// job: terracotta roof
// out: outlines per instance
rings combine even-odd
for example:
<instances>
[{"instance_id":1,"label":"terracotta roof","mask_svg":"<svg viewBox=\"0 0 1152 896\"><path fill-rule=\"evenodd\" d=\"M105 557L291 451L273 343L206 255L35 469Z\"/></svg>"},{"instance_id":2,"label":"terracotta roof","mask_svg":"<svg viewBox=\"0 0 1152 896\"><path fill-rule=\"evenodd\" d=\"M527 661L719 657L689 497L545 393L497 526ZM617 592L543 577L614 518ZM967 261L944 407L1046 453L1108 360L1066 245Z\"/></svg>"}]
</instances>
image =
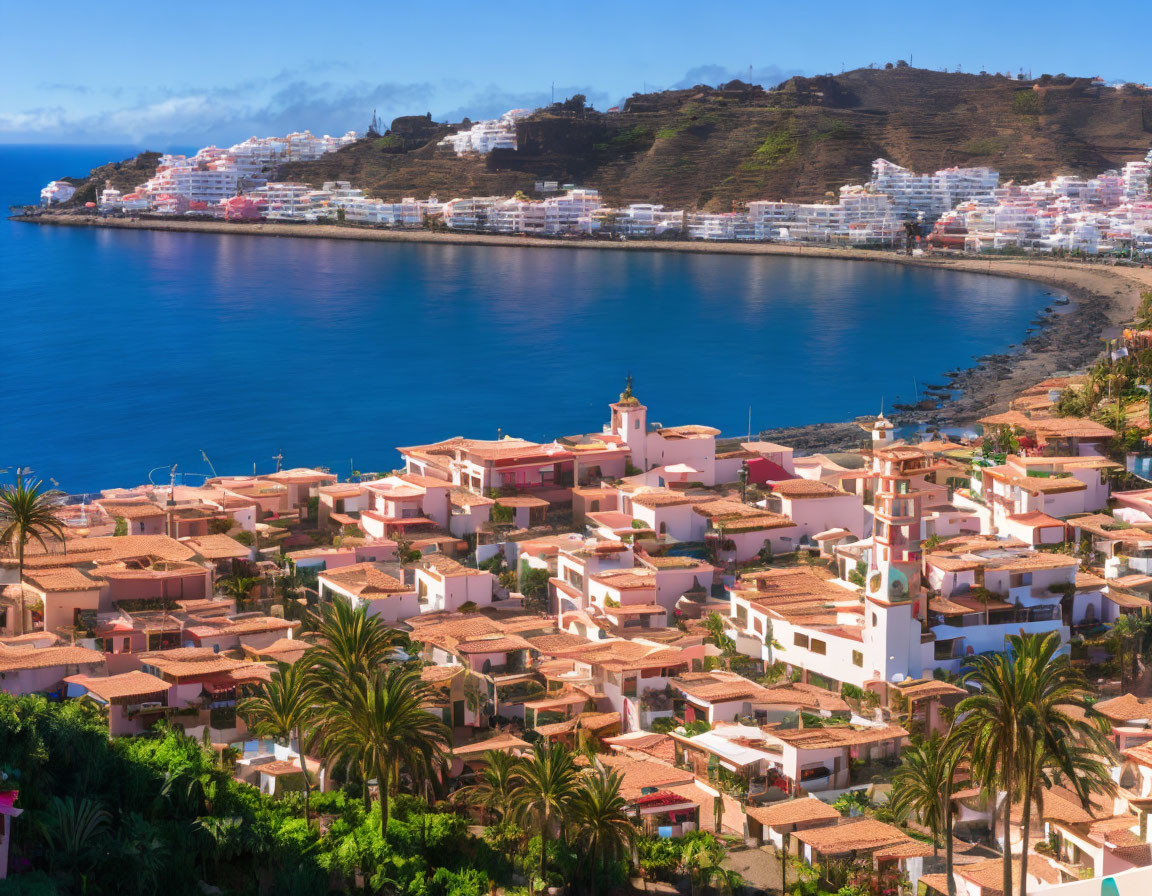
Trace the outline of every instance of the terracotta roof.
<instances>
[{"instance_id":1,"label":"terracotta roof","mask_svg":"<svg viewBox=\"0 0 1152 896\"><path fill-rule=\"evenodd\" d=\"M126 519L141 519L161 517L165 516L165 510L161 507L146 500L122 501L97 499L94 503L112 517L120 517Z\"/></svg>"},{"instance_id":2,"label":"terracotta roof","mask_svg":"<svg viewBox=\"0 0 1152 896\"><path fill-rule=\"evenodd\" d=\"M463 665L435 665L422 667L420 676L422 681L431 684L437 684L449 681L464 671Z\"/></svg>"},{"instance_id":3,"label":"terracotta roof","mask_svg":"<svg viewBox=\"0 0 1152 896\"><path fill-rule=\"evenodd\" d=\"M520 650L529 649L532 645L525 639L515 635L494 635L461 642L455 648L458 653L464 654L503 653Z\"/></svg>"},{"instance_id":4,"label":"terracotta roof","mask_svg":"<svg viewBox=\"0 0 1152 896\"><path fill-rule=\"evenodd\" d=\"M295 774L303 774L301 767L297 761L278 760L274 760L253 766L254 769L258 771L263 775L267 775L273 777L285 776Z\"/></svg>"},{"instance_id":5,"label":"terracotta roof","mask_svg":"<svg viewBox=\"0 0 1152 896\"><path fill-rule=\"evenodd\" d=\"M441 553L432 553L422 557L421 562L424 567L442 577L469 576L475 576L485 574L483 570L465 566L457 561Z\"/></svg>"},{"instance_id":6,"label":"terracotta roof","mask_svg":"<svg viewBox=\"0 0 1152 896\"><path fill-rule=\"evenodd\" d=\"M532 496L522 495L516 495L512 496L501 496L496 499L496 504L503 507L510 508L538 508L550 506L550 502L544 499Z\"/></svg>"},{"instance_id":7,"label":"terracotta roof","mask_svg":"<svg viewBox=\"0 0 1152 896\"><path fill-rule=\"evenodd\" d=\"M911 700L924 699L933 697L952 696L966 696L968 692L965 689L944 681L928 680L923 682L913 683L899 688L899 693L904 697Z\"/></svg>"},{"instance_id":8,"label":"terracotta roof","mask_svg":"<svg viewBox=\"0 0 1152 896\"><path fill-rule=\"evenodd\" d=\"M1152 741L1124 750L1123 756L1137 763L1148 767L1152 767Z\"/></svg>"},{"instance_id":9,"label":"terracotta roof","mask_svg":"<svg viewBox=\"0 0 1152 896\"><path fill-rule=\"evenodd\" d=\"M525 741L510 734L499 734L489 739L453 747L452 751L454 755L461 758L478 756L490 751L508 752L514 750L525 751L530 749L530 745Z\"/></svg>"},{"instance_id":10,"label":"terracotta roof","mask_svg":"<svg viewBox=\"0 0 1152 896\"><path fill-rule=\"evenodd\" d=\"M854 852L869 852L916 842L897 828L871 818L864 818L837 824L794 832L792 836L823 855L837 855Z\"/></svg>"},{"instance_id":11,"label":"terracotta roof","mask_svg":"<svg viewBox=\"0 0 1152 896\"><path fill-rule=\"evenodd\" d=\"M697 504L709 500L704 496L693 496L680 491L652 488L635 492L630 496L633 504L648 508Z\"/></svg>"},{"instance_id":12,"label":"terracotta roof","mask_svg":"<svg viewBox=\"0 0 1152 896\"><path fill-rule=\"evenodd\" d=\"M1137 720L1152 720L1152 699L1142 700L1129 692L1116 697L1096 703L1093 708L1098 712L1114 722L1127 722Z\"/></svg>"},{"instance_id":13,"label":"terracotta roof","mask_svg":"<svg viewBox=\"0 0 1152 896\"><path fill-rule=\"evenodd\" d=\"M820 480L798 478L775 482L770 486L771 491L783 497L792 499L835 497L846 497L848 493L834 487Z\"/></svg>"},{"instance_id":14,"label":"terracotta roof","mask_svg":"<svg viewBox=\"0 0 1152 896\"><path fill-rule=\"evenodd\" d=\"M862 728L832 726L820 728L792 729L773 728L770 732L772 736L798 749L828 749L873 743L908 737L908 731L898 725L889 724L881 726Z\"/></svg>"},{"instance_id":15,"label":"terracotta roof","mask_svg":"<svg viewBox=\"0 0 1152 896\"><path fill-rule=\"evenodd\" d=\"M592 731L597 731L619 724L621 720L620 712L601 713L597 712L587 712L559 722L536 726L534 731L542 737L553 737L571 732L580 728Z\"/></svg>"},{"instance_id":16,"label":"terracotta roof","mask_svg":"<svg viewBox=\"0 0 1152 896\"><path fill-rule=\"evenodd\" d=\"M462 488L453 488L449 494L451 505L459 507L488 506L495 504L495 500L475 493Z\"/></svg>"},{"instance_id":17,"label":"terracotta roof","mask_svg":"<svg viewBox=\"0 0 1152 896\"><path fill-rule=\"evenodd\" d=\"M592 643L586 638L575 634L563 632L558 633L531 637L527 639L532 648L543 654L549 654L553 651L563 651L585 646Z\"/></svg>"},{"instance_id":18,"label":"terracotta roof","mask_svg":"<svg viewBox=\"0 0 1152 896\"><path fill-rule=\"evenodd\" d=\"M449 481L436 477L428 476L405 472L398 475L399 478L408 483L426 490L430 488L451 488L453 484Z\"/></svg>"},{"instance_id":19,"label":"terracotta roof","mask_svg":"<svg viewBox=\"0 0 1152 896\"><path fill-rule=\"evenodd\" d=\"M102 653L77 646L55 646L42 648L30 647L10 647L0 648L0 672L8 672L77 665L102 664L106 661Z\"/></svg>"},{"instance_id":20,"label":"terracotta roof","mask_svg":"<svg viewBox=\"0 0 1152 896\"><path fill-rule=\"evenodd\" d=\"M1053 418L1032 419L1030 428L1034 429L1038 435L1059 438L1110 438L1116 435L1115 431L1093 420L1084 418L1069 417Z\"/></svg>"},{"instance_id":21,"label":"terracotta roof","mask_svg":"<svg viewBox=\"0 0 1152 896\"><path fill-rule=\"evenodd\" d=\"M746 810L748 815L767 827L781 827L798 823L824 820L835 821L841 818L840 813L830 805L815 798L809 797L778 802L765 806L749 805Z\"/></svg>"},{"instance_id":22,"label":"terracotta roof","mask_svg":"<svg viewBox=\"0 0 1152 896\"><path fill-rule=\"evenodd\" d=\"M60 567L55 568L26 572L25 577L26 581L35 588L47 592L67 592L99 590L104 582L91 577L82 571L73 567Z\"/></svg>"},{"instance_id":23,"label":"terracotta roof","mask_svg":"<svg viewBox=\"0 0 1152 896\"><path fill-rule=\"evenodd\" d=\"M368 596L376 594L385 594L406 593L412 591L411 587L385 572L373 563L365 562L322 572L318 576L332 583L342 589L358 596Z\"/></svg>"},{"instance_id":24,"label":"terracotta roof","mask_svg":"<svg viewBox=\"0 0 1152 896\"><path fill-rule=\"evenodd\" d=\"M714 672L688 673L670 680L671 686L680 690L689 696L712 703L730 702L737 700L752 700L756 702L769 699L773 694L770 690L738 674L729 672L713 671Z\"/></svg>"},{"instance_id":25,"label":"terracotta roof","mask_svg":"<svg viewBox=\"0 0 1152 896\"><path fill-rule=\"evenodd\" d=\"M679 769L670 764L639 752L631 751L625 753L615 752L599 756L598 761L610 770L618 772L622 777L621 793L625 798L630 800L640 796L647 788L663 788L678 785L690 784L695 780L692 772Z\"/></svg>"},{"instance_id":26,"label":"terracotta roof","mask_svg":"<svg viewBox=\"0 0 1152 896\"><path fill-rule=\"evenodd\" d=\"M42 565L72 565L82 562L129 560L150 557L167 561L188 561L195 555L191 549L166 535L126 535L68 539L66 553L54 545L51 553L45 552L37 545L29 545L25 566ZM38 559L45 562L36 563Z\"/></svg>"},{"instance_id":27,"label":"terracotta roof","mask_svg":"<svg viewBox=\"0 0 1152 896\"><path fill-rule=\"evenodd\" d=\"M996 896L1002 894L1003 878L1003 858L993 858L985 861L966 865L958 865L955 869L961 876L980 887L982 896ZM1059 872L1049 864L1045 857L1032 854L1029 861L1029 873L1051 884L1059 884L1062 879ZM1019 859L1013 859L1012 878L1014 882L1019 880L1022 864Z\"/></svg>"},{"instance_id":28,"label":"terracotta roof","mask_svg":"<svg viewBox=\"0 0 1152 896\"><path fill-rule=\"evenodd\" d=\"M281 638L264 647L258 647L247 645L241 639L241 647L246 653L259 657L267 657L273 660L285 662L290 664L295 662L312 646L308 643L297 639Z\"/></svg>"},{"instance_id":29,"label":"terracotta roof","mask_svg":"<svg viewBox=\"0 0 1152 896\"><path fill-rule=\"evenodd\" d=\"M247 664L215 652L210 648L178 648L170 650L142 653L137 656L143 664L152 666L164 675L170 675L176 678L210 675L238 670Z\"/></svg>"},{"instance_id":30,"label":"terracotta roof","mask_svg":"<svg viewBox=\"0 0 1152 896\"><path fill-rule=\"evenodd\" d=\"M211 534L203 536L185 538L182 542L207 560L233 559L247 559L251 553L251 549L245 546L235 539L225 534Z\"/></svg>"},{"instance_id":31,"label":"terracotta roof","mask_svg":"<svg viewBox=\"0 0 1152 896\"><path fill-rule=\"evenodd\" d=\"M1032 528L1052 528L1057 527L1064 528L1065 522L1040 511L1032 511L1030 512L1009 515L1006 520Z\"/></svg>"},{"instance_id":32,"label":"terracotta roof","mask_svg":"<svg viewBox=\"0 0 1152 896\"><path fill-rule=\"evenodd\" d=\"M173 685L157 677L142 671L131 671L125 673L102 677L94 677L81 674L70 676L65 681L85 687L88 692L108 702L129 697L139 697L165 693L171 689Z\"/></svg>"},{"instance_id":33,"label":"terracotta roof","mask_svg":"<svg viewBox=\"0 0 1152 896\"><path fill-rule=\"evenodd\" d=\"M629 568L631 569L609 570L590 577L594 581L618 590L629 590L652 589L656 587L655 575L651 570L639 568Z\"/></svg>"}]
</instances>

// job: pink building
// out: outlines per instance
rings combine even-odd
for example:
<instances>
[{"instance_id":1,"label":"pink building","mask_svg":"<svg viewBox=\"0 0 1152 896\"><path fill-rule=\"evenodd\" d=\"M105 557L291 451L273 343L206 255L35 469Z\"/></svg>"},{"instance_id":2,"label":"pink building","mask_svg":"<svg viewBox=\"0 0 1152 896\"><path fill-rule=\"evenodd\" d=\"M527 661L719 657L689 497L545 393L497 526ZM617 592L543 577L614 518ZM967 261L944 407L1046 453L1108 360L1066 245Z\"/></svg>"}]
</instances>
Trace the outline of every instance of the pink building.
<instances>
[{"instance_id":1,"label":"pink building","mask_svg":"<svg viewBox=\"0 0 1152 896\"><path fill-rule=\"evenodd\" d=\"M87 699L107 710L110 736L114 737L141 733L163 716L172 684L152 675L139 670L116 675L93 677L84 674L69 676L66 680L68 697Z\"/></svg>"}]
</instances>

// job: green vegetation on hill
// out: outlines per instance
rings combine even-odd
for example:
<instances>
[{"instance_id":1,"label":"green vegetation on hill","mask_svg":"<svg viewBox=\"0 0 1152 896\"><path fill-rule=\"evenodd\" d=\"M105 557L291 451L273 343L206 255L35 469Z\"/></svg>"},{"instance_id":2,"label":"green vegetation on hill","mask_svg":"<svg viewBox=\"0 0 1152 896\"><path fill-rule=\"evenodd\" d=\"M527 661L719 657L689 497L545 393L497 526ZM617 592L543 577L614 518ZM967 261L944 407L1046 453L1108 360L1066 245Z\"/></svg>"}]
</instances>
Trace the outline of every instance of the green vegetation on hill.
<instances>
[{"instance_id":1,"label":"green vegetation on hill","mask_svg":"<svg viewBox=\"0 0 1152 896\"><path fill-rule=\"evenodd\" d=\"M881 157L922 172L954 165L986 164L996 167L1008 178L1035 180L1063 173L1092 174L1144 156L1152 142L1152 96L1135 88L1107 89L1086 78L1044 76L1031 82L1001 76L935 72L905 66L793 79L770 91L736 82L717 88L708 86L632 96L618 114L546 108L518 125L519 151L497 151L486 157L457 158L435 146L435 140L401 153L383 152L365 140L317 161L285 166L281 175L314 183L344 178L385 199L433 193L442 196L530 193L537 179L597 186L612 204L653 200L675 207L727 210L735 203L758 199L820 200L843 185L867 180L872 160Z\"/></svg>"},{"instance_id":2,"label":"green vegetation on hill","mask_svg":"<svg viewBox=\"0 0 1152 896\"><path fill-rule=\"evenodd\" d=\"M283 165L278 177L321 185L324 181L347 180L381 198L530 194L537 179L596 186L612 204L653 200L674 207L728 210L736 203L759 199L820 200L843 185L867 180L872 160L880 156L920 172L976 163L997 167L1006 178L1036 180L1063 173L1092 175L1145 155L1152 141L1152 94L1133 86L1111 89L1084 78L1045 75L1031 82L1003 76L936 72L898 65L890 69L862 69L834 75L792 79L770 90L740 82L631 96L619 112L603 113L572 102L551 106L518 123L518 151L498 150L485 157L459 158L436 143L456 128L418 115L395 119L385 135L374 135L317 160ZM156 164L151 155L96 171L92 180L126 189L142 181ZM91 190L76 195L79 203L91 199Z\"/></svg>"}]
</instances>

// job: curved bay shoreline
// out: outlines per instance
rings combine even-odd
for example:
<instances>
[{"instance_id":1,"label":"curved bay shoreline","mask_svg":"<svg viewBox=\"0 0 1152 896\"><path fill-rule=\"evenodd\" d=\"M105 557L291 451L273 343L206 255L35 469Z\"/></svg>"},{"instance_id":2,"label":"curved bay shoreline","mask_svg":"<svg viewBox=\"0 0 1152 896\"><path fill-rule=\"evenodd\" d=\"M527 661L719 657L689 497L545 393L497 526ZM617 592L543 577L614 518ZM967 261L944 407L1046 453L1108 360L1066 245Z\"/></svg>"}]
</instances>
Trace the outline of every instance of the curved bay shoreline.
<instances>
[{"instance_id":1,"label":"curved bay shoreline","mask_svg":"<svg viewBox=\"0 0 1152 896\"><path fill-rule=\"evenodd\" d=\"M1019 344L1006 353L976 358L974 366L948 374L946 387L954 393L939 406L906 410L896 415L900 424L966 426L988 413L1004 409L1014 395L1048 377L1082 368L1099 356L1102 338L1114 336L1133 317L1142 290L1152 289L1152 268L1044 259L991 257L911 257L887 251L763 244L662 241L615 242L592 240L559 240L498 235L381 230L340 225L277 223L248 224L195 220L97 219L84 215L47 214L13 220L49 225L257 236L544 249L565 249L807 257L888 263L1025 279L1039 282L1068 296L1071 306L1055 310L1062 302L1056 297ZM833 423L768 430L767 435L803 450L828 450L859 445L861 432L854 423Z\"/></svg>"}]
</instances>

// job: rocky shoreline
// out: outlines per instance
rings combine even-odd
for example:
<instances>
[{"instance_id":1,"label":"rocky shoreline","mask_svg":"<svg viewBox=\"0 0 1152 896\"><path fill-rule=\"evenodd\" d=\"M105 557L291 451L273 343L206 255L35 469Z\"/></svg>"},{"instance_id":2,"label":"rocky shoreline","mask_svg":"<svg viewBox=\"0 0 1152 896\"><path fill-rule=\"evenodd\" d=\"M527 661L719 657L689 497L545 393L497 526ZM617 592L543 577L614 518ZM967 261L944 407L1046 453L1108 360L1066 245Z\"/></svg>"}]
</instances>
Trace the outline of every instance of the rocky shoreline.
<instances>
[{"instance_id":1,"label":"rocky shoreline","mask_svg":"<svg viewBox=\"0 0 1152 896\"><path fill-rule=\"evenodd\" d=\"M1115 336L1132 318L1142 290L1152 289L1152 268L1034 258L929 256L915 258L887 251L764 244L645 241L554 240L516 236L385 230L324 224L240 223L170 219L95 218L89 215L45 214L14 219L48 225L243 235L530 248L789 256L844 259L918 266L1028 279L1053 288L1052 303L1033 321L1025 338L1008 352L976 358L972 367L950 372L943 383L923 386L924 397L914 406L894 408L891 415L899 426L966 427L982 416L1005 409L1012 397L1043 379L1083 368L1100 355L1102 338ZM761 437L793 446L799 451L833 451L860 446L863 432L857 422L825 423L765 430Z\"/></svg>"}]
</instances>

